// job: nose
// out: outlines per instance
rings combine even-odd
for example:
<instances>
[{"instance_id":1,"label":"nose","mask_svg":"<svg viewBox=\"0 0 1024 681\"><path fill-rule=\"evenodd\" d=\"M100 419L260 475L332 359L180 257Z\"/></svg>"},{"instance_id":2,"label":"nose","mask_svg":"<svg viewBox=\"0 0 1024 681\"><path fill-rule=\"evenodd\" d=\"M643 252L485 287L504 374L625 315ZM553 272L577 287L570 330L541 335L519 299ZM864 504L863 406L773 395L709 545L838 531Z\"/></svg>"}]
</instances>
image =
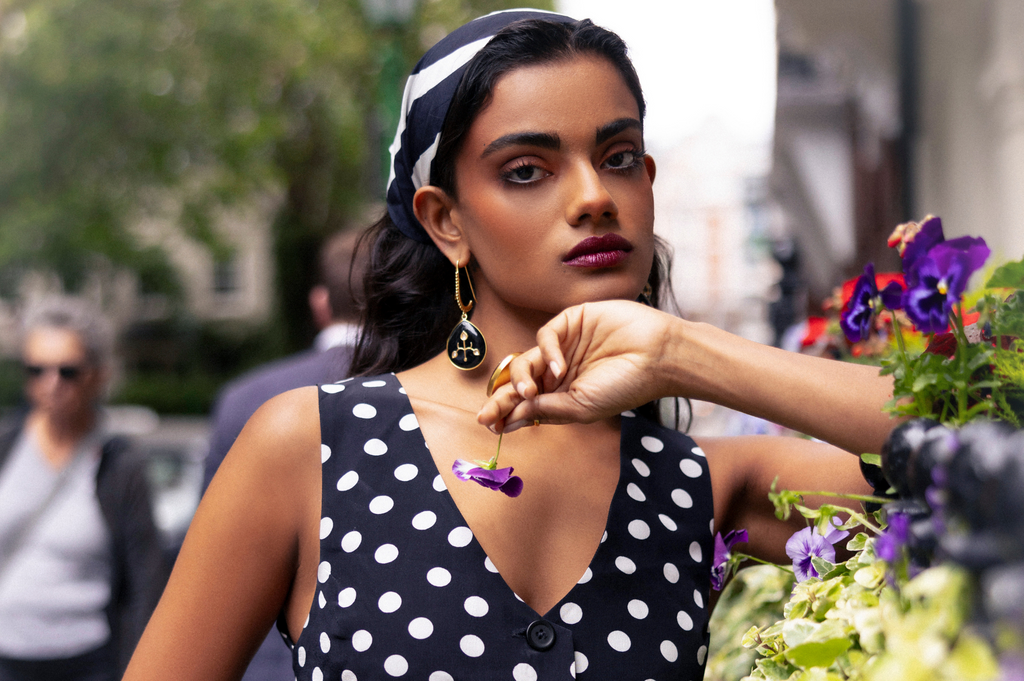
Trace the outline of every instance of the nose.
<instances>
[{"instance_id":1,"label":"nose","mask_svg":"<svg viewBox=\"0 0 1024 681\"><path fill-rule=\"evenodd\" d=\"M598 222L617 218L618 208L598 170L590 162L581 162L571 171L571 178L568 183L571 194L568 204L567 222L574 226L579 226L587 222Z\"/></svg>"}]
</instances>

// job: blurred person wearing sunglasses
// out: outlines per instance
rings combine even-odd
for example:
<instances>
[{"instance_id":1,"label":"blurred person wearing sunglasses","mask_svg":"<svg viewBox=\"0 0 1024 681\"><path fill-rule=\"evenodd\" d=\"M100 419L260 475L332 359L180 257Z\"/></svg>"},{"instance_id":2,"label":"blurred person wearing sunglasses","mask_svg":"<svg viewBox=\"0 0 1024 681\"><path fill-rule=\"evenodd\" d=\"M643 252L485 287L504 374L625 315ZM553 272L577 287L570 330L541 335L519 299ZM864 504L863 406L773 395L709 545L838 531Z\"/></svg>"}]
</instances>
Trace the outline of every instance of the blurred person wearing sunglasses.
<instances>
[{"instance_id":1,"label":"blurred person wearing sunglasses","mask_svg":"<svg viewBox=\"0 0 1024 681\"><path fill-rule=\"evenodd\" d=\"M27 407L0 421L0 681L31 681L55 679L105 681L119 678L163 588L167 573L152 515L143 462L130 448L126 439L105 434L101 406L110 371L113 344L105 319L81 299L54 296L29 307L22 321L21 346Z\"/></svg>"}]
</instances>

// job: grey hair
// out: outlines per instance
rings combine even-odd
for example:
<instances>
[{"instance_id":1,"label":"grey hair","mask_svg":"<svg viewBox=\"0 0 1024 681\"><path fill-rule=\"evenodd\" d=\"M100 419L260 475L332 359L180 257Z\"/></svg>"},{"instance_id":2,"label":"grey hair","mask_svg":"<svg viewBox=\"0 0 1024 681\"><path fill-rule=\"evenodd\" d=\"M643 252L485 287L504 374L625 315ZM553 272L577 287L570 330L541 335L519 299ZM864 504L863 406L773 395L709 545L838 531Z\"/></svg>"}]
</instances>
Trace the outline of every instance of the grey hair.
<instances>
[{"instance_id":1,"label":"grey hair","mask_svg":"<svg viewBox=\"0 0 1024 681\"><path fill-rule=\"evenodd\" d=\"M80 339L84 347L87 360L94 366L109 366L113 357L113 335L109 322L97 307L82 298L59 295L50 295L39 299L28 305L22 316L21 325L21 342L22 346L31 332L43 328L51 328L65 330L75 333Z\"/></svg>"}]
</instances>

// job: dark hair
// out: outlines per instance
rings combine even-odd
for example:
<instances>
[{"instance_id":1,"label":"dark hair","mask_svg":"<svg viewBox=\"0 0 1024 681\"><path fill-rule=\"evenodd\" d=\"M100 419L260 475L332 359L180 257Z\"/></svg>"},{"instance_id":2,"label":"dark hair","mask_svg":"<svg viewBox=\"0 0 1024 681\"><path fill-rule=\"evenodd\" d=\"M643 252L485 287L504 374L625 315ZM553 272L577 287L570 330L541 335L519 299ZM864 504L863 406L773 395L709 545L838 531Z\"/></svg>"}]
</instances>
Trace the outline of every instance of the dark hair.
<instances>
[{"instance_id":1,"label":"dark hair","mask_svg":"<svg viewBox=\"0 0 1024 681\"><path fill-rule=\"evenodd\" d=\"M367 267L364 280L362 329L350 369L353 376L370 375L408 369L424 362L440 352L461 314L455 304L454 267L433 243L422 244L403 235L387 214L363 234L358 248L367 250ZM589 53L606 59L617 68L637 102L642 121L645 108L640 82L626 54L626 46L618 36L585 20L567 23L531 19L514 22L496 34L470 62L460 82L444 120L437 153L431 165L430 183L456 198L455 160L472 122L489 101L496 83L504 75L520 67L560 61ZM656 236L654 260L648 281L652 287L651 303L656 306L668 292L670 257L668 244Z\"/></svg>"}]
</instances>

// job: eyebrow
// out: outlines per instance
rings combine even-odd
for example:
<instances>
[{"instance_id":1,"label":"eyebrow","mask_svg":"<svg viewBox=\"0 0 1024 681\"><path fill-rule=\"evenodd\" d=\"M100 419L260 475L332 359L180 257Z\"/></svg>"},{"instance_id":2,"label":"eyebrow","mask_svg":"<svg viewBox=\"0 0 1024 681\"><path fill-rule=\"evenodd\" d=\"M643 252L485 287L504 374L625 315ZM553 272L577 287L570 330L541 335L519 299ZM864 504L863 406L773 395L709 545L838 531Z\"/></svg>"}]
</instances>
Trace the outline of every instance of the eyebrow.
<instances>
[{"instance_id":1,"label":"eyebrow","mask_svg":"<svg viewBox=\"0 0 1024 681\"><path fill-rule=\"evenodd\" d=\"M639 120L634 118L625 117L618 119L598 128L595 137L595 143L600 144L620 133L628 129L634 129L642 131L642 126Z\"/></svg>"},{"instance_id":2,"label":"eyebrow","mask_svg":"<svg viewBox=\"0 0 1024 681\"><path fill-rule=\"evenodd\" d=\"M536 132L523 132L519 133L513 133L500 137L488 144L480 156L485 157L500 150L511 146L524 145L556 150L560 147L560 139L557 134Z\"/></svg>"}]
</instances>

